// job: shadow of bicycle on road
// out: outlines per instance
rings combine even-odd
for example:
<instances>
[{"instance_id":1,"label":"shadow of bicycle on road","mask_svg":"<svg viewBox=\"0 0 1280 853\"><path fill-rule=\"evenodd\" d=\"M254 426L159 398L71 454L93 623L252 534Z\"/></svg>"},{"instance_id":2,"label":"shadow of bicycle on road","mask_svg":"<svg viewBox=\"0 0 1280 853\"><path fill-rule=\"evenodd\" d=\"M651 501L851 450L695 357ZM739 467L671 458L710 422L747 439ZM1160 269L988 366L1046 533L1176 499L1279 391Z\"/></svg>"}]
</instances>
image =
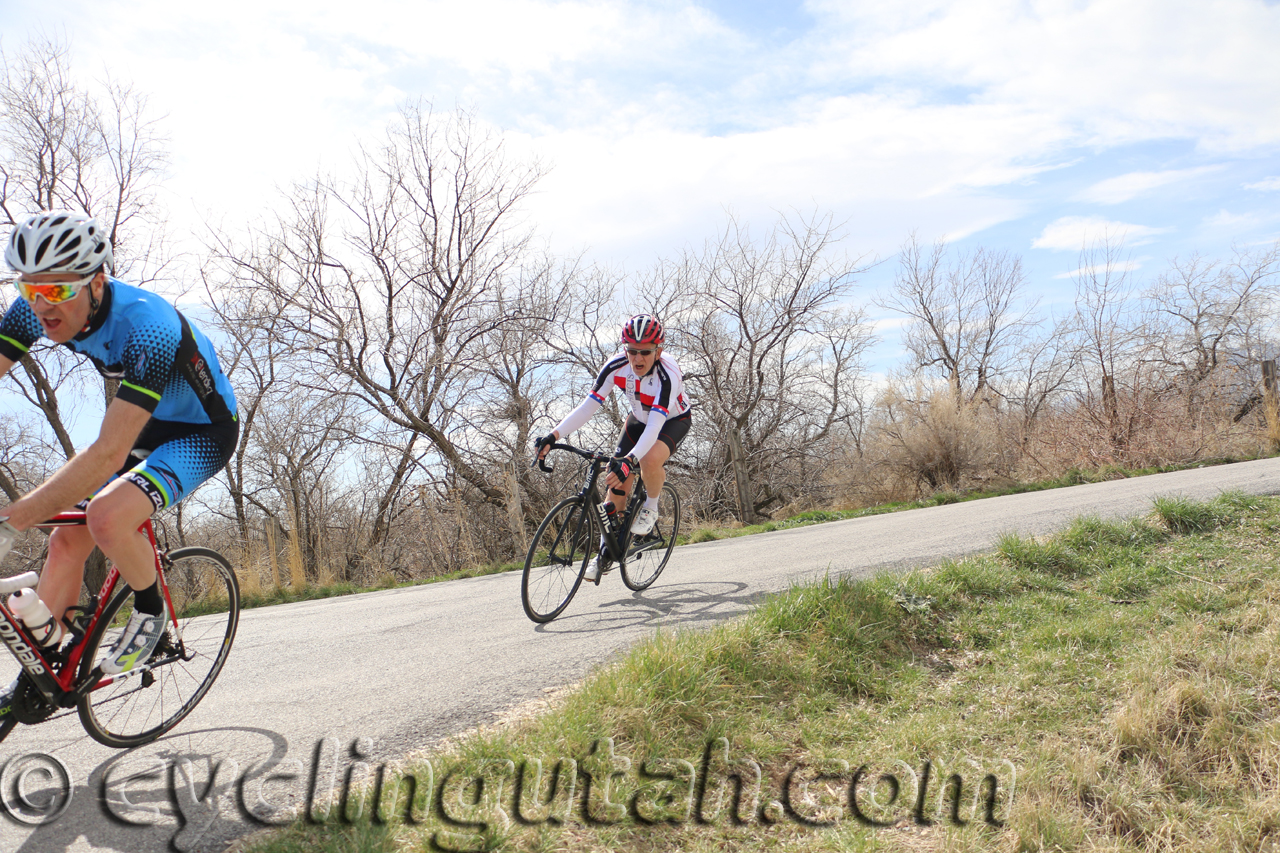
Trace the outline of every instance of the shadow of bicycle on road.
<instances>
[{"instance_id":1,"label":"shadow of bicycle on road","mask_svg":"<svg viewBox=\"0 0 1280 853\"><path fill-rule=\"evenodd\" d=\"M69 799L64 810L49 824L23 826L11 818L0 834L0 849L17 853L61 853L89 845L94 849L152 851L178 850L182 853L215 853L224 849L234 839L267 826L267 818L252 819L232 803L243 801L245 788L256 780L278 767L288 754L288 741L279 733L255 727L233 726L174 733L141 747L117 753L91 770L87 782L56 790L52 786L62 781L47 774L36 776L34 789L25 792L34 806L49 803L54 796Z\"/></svg>"},{"instance_id":2,"label":"shadow of bicycle on road","mask_svg":"<svg viewBox=\"0 0 1280 853\"><path fill-rule=\"evenodd\" d=\"M565 634L611 631L626 627L700 627L744 615L761 602L768 594L739 581L716 581L712 582L660 584L641 592L631 592L599 602L583 601L584 593L589 597L595 587L586 587L577 594L567 613L550 623L536 626L535 630L542 633Z\"/></svg>"}]
</instances>

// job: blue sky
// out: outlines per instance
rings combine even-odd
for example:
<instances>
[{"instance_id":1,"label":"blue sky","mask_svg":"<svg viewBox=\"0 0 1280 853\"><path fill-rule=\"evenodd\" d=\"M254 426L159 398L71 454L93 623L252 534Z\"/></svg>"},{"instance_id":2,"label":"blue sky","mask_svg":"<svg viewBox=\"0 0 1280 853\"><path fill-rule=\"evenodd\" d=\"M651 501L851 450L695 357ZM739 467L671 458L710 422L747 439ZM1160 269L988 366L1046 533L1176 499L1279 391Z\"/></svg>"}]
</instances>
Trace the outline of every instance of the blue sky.
<instances>
[{"instance_id":1,"label":"blue sky","mask_svg":"<svg viewBox=\"0 0 1280 853\"><path fill-rule=\"evenodd\" d=\"M13 53L32 32L64 33L85 81L110 75L146 92L170 137L172 165L163 197L179 230L198 230L201 221L248 222L276 204L278 189L323 170L345 169L355 146L377 134L404 101L424 96L445 111L460 104L503 133L513 155L538 157L552 168L530 206L531 218L556 249L636 271L716 234L729 210L761 232L784 210L829 212L844 225L850 254L891 259L908 235L1017 252L1046 305L1069 302L1082 241L1125 233L1139 280L1156 275L1174 255L1228 256L1233 246L1265 246L1280 237L1280 4L1270 0L917 0L913 2L654 2L507 0L448 2L229 0L215 4L177 4L160 0L0 0L0 46ZM866 277L869 289L890 283L890 262Z\"/></svg>"}]
</instances>

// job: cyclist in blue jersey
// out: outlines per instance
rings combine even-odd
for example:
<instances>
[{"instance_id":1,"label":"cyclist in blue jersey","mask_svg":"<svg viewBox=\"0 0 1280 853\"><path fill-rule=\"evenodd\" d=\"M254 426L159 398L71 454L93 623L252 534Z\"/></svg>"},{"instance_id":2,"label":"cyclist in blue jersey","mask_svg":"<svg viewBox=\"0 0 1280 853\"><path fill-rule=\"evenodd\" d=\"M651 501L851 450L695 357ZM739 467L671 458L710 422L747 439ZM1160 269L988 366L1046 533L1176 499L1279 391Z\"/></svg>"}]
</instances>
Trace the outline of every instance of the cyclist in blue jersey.
<instances>
[{"instance_id":1,"label":"cyclist in blue jersey","mask_svg":"<svg viewBox=\"0 0 1280 853\"><path fill-rule=\"evenodd\" d=\"M112 249L96 220L84 214L46 211L29 217L12 232L4 258L19 275L14 282L19 294L0 321L0 377L4 376L41 336L88 357L103 375L120 379L119 390L108 406L96 441L73 457L41 485L0 511L0 560L6 555L18 532L84 502L87 526L58 528L49 537L47 556L37 593L59 621L78 600L85 564L96 543L134 591L134 610L124 632L101 666L107 674L126 672L147 661L164 631L167 615L159 590L150 543L138 529L153 512L174 504L224 466L236 446L239 428L234 395L208 339L165 299L111 277ZM9 711L14 684L0 694L0 716Z\"/></svg>"}]
</instances>

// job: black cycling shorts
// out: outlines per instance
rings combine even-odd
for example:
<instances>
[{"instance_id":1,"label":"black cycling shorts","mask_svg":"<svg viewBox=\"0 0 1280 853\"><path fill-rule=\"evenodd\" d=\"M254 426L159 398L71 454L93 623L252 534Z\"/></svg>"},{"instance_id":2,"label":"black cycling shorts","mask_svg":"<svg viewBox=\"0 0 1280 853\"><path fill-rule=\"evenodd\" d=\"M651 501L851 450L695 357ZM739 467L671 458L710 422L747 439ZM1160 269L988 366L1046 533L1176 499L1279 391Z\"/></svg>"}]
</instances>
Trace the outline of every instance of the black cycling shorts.
<instances>
[{"instance_id":1,"label":"black cycling shorts","mask_svg":"<svg viewBox=\"0 0 1280 853\"><path fill-rule=\"evenodd\" d=\"M668 446L672 456L691 428L691 410L684 413L674 418L669 418L664 424L657 437ZM644 431L646 424L633 417L629 416L614 456L625 456L629 454Z\"/></svg>"}]
</instances>

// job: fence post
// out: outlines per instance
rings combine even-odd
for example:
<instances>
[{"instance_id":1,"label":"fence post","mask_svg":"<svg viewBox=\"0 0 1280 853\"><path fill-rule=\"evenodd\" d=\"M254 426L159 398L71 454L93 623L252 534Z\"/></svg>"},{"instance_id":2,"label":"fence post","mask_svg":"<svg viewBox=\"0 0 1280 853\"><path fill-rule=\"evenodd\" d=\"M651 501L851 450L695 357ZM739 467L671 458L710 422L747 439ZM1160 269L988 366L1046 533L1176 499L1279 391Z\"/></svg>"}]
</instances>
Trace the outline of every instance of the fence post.
<instances>
[{"instance_id":1,"label":"fence post","mask_svg":"<svg viewBox=\"0 0 1280 853\"><path fill-rule=\"evenodd\" d=\"M745 454L741 440L741 434L739 429L736 425L729 428L729 440L730 458L734 474L739 508L739 516L742 524L753 524L755 519L754 507L747 470Z\"/></svg>"},{"instance_id":2,"label":"fence post","mask_svg":"<svg viewBox=\"0 0 1280 853\"><path fill-rule=\"evenodd\" d=\"M1262 364L1262 369L1264 392L1263 399L1264 415L1267 426L1267 435L1272 453L1280 453L1280 405L1278 405L1277 382L1277 366L1275 360L1264 360Z\"/></svg>"}]
</instances>

